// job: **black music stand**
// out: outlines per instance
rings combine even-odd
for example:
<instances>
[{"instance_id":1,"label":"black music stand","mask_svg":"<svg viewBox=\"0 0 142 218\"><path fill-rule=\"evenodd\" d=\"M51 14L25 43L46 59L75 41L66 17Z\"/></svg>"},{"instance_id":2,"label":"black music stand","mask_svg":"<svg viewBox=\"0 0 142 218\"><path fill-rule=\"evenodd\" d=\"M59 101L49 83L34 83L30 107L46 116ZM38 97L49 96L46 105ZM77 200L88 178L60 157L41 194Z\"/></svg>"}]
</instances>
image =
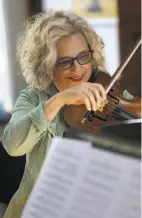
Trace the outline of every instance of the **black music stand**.
<instances>
[{"instance_id":1,"label":"black music stand","mask_svg":"<svg viewBox=\"0 0 142 218\"><path fill-rule=\"evenodd\" d=\"M70 138L82 140L91 142L93 146L98 147L101 149L105 149L110 150L129 155L139 157L140 159L141 155L141 127L142 119L136 119L134 120L125 121L118 123L120 124L107 125L101 128L100 131L94 133L88 131L84 129L74 128L69 130L65 137Z\"/></svg>"}]
</instances>

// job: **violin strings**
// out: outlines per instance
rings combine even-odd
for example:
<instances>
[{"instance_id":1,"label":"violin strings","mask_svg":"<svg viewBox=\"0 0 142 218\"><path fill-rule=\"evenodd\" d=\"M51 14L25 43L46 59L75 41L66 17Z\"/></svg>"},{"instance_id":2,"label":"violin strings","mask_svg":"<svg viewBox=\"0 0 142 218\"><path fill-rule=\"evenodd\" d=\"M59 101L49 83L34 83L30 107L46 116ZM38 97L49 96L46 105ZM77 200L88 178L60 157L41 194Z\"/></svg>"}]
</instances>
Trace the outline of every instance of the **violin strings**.
<instances>
[{"instance_id":1,"label":"violin strings","mask_svg":"<svg viewBox=\"0 0 142 218\"><path fill-rule=\"evenodd\" d=\"M132 118L139 118L139 117L130 112L129 112L124 108L120 108L118 105L118 108L119 110L127 115Z\"/></svg>"},{"instance_id":2,"label":"violin strings","mask_svg":"<svg viewBox=\"0 0 142 218\"><path fill-rule=\"evenodd\" d=\"M114 117L118 118L122 120L130 119L130 117L128 117L125 113L121 113L123 112L118 108L115 108L112 113Z\"/></svg>"},{"instance_id":3,"label":"violin strings","mask_svg":"<svg viewBox=\"0 0 142 218\"><path fill-rule=\"evenodd\" d=\"M137 119L135 118L139 118L138 117L131 113L125 110L124 108L117 107L113 110L112 114L113 116L121 120L128 120L132 118ZM109 103L109 105L106 105L106 109L110 110L109 111L113 108L112 107Z\"/></svg>"},{"instance_id":4,"label":"violin strings","mask_svg":"<svg viewBox=\"0 0 142 218\"><path fill-rule=\"evenodd\" d=\"M132 118L137 119L135 118L139 118L138 117L127 111L126 110L119 107L118 107L114 109L113 114L115 116L119 118L122 118L122 120L126 120L127 119L128 120ZM106 108L109 110L110 110L108 107Z\"/></svg>"},{"instance_id":5,"label":"violin strings","mask_svg":"<svg viewBox=\"0 0 142 218\"><path fill-rule=\"evenodd\" d=\"M115 110L114 108L114 113L116 111L121 114L121 116L125 119L133 119L131 118L135 119L138 118L138 117L124 109L125 108L121 108L118 106Z\"/></svg>"},{"instance_id":6,"label":"violin strings","mask_svg":"<svg viewBox=\"0 0 142 218\"><path fill-rule=\"evenodd\" d=\"M127 120L119 113L117 113L117 109L114 109L112 113L113 117L118 118L120 120ZM113 108L109 105L111 107L106 106L106 110L107 109L110 111L112 111ZM110 110L110 108L111 108L111 109ZM118 111L119 111L119 110L118 109Z\"/></svg>"},{"instance_id":7,"label":"violin strings","mask_svg":"<svg viewBox=\"0 0 142 218\"><path fill-rule=\"evenodd\" d=\"M118 118L120 120L125 120L125 118L119 113L117 113L117 110L119 112L119 110L115 109L114 109L112 113L114 117ZM112 111L113 107L109 104L110 105L106 105L106 109L109 109L107 110ZM108 106L109 106L109 107L108 108Z\"/></svg>"}]
</instances>

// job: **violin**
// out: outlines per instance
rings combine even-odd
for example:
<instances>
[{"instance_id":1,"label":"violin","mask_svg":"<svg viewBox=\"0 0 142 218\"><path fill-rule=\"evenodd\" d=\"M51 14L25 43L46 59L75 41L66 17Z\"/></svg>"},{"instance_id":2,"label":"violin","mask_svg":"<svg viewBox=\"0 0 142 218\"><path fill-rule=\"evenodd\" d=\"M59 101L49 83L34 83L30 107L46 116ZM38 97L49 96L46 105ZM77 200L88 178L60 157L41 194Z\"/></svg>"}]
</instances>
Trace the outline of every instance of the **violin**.
<instances>
[{"instance_id":1,"label":"violin","mask_svg":"<svg viewBox=\"0 0 142 218\"><path fill-rule=\"evenodd\" d=\"M133 96L131 100L125 100L123 96L123 94L126 90L120 86L119 80L118 79L126 66L133 56L137 50L140 45L142 40L140 39L136 44L124 62L121 64L112 77L106 73L101 71L98 71L96 75L92 75L91 81L88 82L93 82L102 84L106 91L107 97L107 104L101 106L96 112L92 111L87 111L85 105L69 105L65 106L64 111L64 119L66 123L69 127L73 127L86 128L90 131L96 131L101 127L107 124L114 124L122 121L141 118L141 99L137 97Z\"/></svg>"}]
</instances>

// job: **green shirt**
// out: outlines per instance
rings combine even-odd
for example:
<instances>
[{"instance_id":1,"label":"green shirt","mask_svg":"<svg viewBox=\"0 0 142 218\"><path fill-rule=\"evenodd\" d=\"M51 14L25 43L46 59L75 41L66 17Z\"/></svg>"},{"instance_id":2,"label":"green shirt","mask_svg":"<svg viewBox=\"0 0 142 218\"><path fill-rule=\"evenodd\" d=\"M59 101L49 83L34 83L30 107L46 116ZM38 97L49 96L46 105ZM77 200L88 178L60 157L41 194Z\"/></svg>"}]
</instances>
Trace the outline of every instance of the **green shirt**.
<instances>
[{"instance_id":1,"label":"green shirt","mask_svg":"<svg viewBox=\"0 0 142 218\"><path fill-rule=\"evenodd\" d=\"M64 132L65 128L65 124L63 120L63 115L62 110L59 112L52 122L48 122L43 111L42 106L45 101L46 101L58 92L56 88L52 82L50 86L45 93L44 91L40 92L35 90L34 91L30 85L25 90L21 91L20 95L15 104L11 119L5 129L2 138L3 145L6 150L10 155L15 156L20 156L26 154L26 162L24 174L19 188L11 200L6 212L4 218L20 218L22 210L31 191L41 168L46 152L50 145L51 141L54 136L62 136Z\"/></svg>"},{"instance_id":2,"label":"green shirt","mask_svg":"<svg viewBox=\"0 0 142 218\"><path fill-rule=\"evenodd\" d=\"M42 107L43 103L57 93L58 91L52 82L50 86L45 93L44 91L40 92L35 90L34 91L30 85L25 90L21 91L20 95L15 104L11 119L5 129L2 139L3 145L6 150L10 155L15 156L20 156L26 154L26 162L24 174L19 188L11 200L6 212L4 218L20 218L22 210L33 187L37 177L39 173L44 160L45 155L50 145L51 141L54 136L62 136L65 129L65 125L62 110L59 112L52 122L48 122L43 111ZM131 99L132 97L125 89L124 94L124 99Z\"/></svg>"}]
</instances>

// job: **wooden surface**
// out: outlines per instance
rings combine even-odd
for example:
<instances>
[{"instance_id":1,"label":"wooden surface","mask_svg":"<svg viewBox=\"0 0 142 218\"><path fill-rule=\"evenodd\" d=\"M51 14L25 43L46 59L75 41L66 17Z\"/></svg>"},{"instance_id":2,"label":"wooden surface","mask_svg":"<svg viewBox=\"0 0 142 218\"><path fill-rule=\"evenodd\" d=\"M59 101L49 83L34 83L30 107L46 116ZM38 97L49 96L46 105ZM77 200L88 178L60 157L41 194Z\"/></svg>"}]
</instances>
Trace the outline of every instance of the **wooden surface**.
<instances>
[{"instance_id":1,"label":"wooden surface","mask_svg":"<svg viewBox=\"0 0 142 218\"><path fill-rule=\"evenodd\" d=\"M140 37L141 33L141 1L139 0L136 1L132 0L118 0L118 10L120 19L119 26L120 47L121 58L121 62L124 59L138 39ZM140 47L136 54L126 68L123 73L122 80L122 85L126 87L131 93L139 96L140 98L141 90L141 56Z\"/></svg>"}]
</instances>

